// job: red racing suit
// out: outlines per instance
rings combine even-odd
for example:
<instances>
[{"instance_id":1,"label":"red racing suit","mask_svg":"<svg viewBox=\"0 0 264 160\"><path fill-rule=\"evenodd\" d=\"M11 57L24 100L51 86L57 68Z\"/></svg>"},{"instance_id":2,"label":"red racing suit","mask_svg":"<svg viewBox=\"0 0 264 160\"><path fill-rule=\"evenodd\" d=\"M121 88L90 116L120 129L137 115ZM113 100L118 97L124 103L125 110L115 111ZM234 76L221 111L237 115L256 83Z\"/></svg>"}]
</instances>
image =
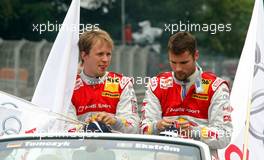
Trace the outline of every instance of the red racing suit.
<instances>
[{"instance_id":1,"label":"red racing suit","mask_svg":"<svg viewBox=\"0 0 264 160\"><path fill-rule=\"evenodd\" d=\"M192 134L194 139L198 139L208 144L212 152L216 151L215 149L223 148L229 144L231 139L232 129L231 117L232 107L230 106L229 95L229 89L226 81L225 81L211 73L206 72L200 73L197 68L196 70L188 79L185 83L176 79L173 72L165 72L158 75L158 76L151 79L147 89L143 103L142 111L141 132L145 134L158 134L158 131L156 127L157 122L162 119L165 118L177 121L184 121L190 124L192 128ZM200 75L202 90L198 94L196 91L195 82ZM184 99L182 94L183 86L187 87L187 93Z\"/></svg>"},{"instance_id":2,"label":"red racing suit","mask_svg":"<svg viewBox=\"0 0 264 160\"><path fill-rule=\"evenodd\" d=\"M72 104L72 111L71 115L75 115L78 120L82 121L86 120L94 115L99 112L107 112L114 115L117 120L117 123L111 127L113 130L125 133L138 133L138 129L139 119L137 112L137 101L131 80L127 77L111 72L107 72L103 77L99 78L91 78L87 76L82 72L77 77L73 95L71 100Z\"/></svg>"}]
</instances>

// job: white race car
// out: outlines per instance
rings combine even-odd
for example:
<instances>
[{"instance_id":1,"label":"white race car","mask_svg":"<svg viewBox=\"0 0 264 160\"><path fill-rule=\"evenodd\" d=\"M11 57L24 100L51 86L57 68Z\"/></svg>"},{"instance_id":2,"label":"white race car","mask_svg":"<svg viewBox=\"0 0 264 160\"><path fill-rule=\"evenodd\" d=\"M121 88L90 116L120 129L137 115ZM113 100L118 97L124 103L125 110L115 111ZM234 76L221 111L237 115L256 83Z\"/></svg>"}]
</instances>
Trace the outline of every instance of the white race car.
<instances>
[{"instance_id":1,"label":"white race car","mask_svg":"<svg viewBox=\"0 0 264 160\"><path fill-rule=\"evenodd\" d=\"M70 133L68 134L36 134L14 135L9 135L0 137L0 154L1 160L210 160L210 152L208 146L201 142L193 140L176 138L164 136L137 135L129 134L103 133Z\"/></svg>"}]
</instances>

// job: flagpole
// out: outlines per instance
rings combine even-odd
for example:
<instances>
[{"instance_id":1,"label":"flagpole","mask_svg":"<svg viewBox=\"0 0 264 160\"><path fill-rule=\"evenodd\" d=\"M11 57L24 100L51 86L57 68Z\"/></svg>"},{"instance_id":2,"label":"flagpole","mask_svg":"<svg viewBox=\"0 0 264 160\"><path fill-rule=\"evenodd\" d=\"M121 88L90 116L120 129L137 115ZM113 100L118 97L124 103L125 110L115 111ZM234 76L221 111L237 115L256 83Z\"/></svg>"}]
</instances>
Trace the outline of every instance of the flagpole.
<instances>
[{"instance_id":1,"label":"flagpole","mask_svg":"<svg viewBox=\"0 0 264 160\"><path fill-rule=\"evenodd\" d=\"M262 57L264 52L259 52L256 47L258 43L263 49L264 44L264 40L263 38L264 32L263 28L264 24L263 17L264 17L263 0L255 0L255 2L250 22L248 31L243 49L240 57L239 64L237 70L230 97L231 106L234 107L234 112L232 113L234 120L233 126L234 130L232 136L231 143L220 155L223 160L225 159L229 160L233 159L240 160L260 160L263 153L263 143L261 143L262 139L259 139L253 135L251 133L250 129L253 124L258 127L262 126L263 122L261 117L252 116L252 109L255 108L255 104L253 94L255 92L263 89L263 74L256 76L254 73L256 68L255 67L259 62L258 58ZM233 156L235 153L236 157Z\"/></svg>"},{"instance_id":2,"label":"flagpole","mask_svg":"<svg viewBox=\"0 0 264 160\"><path fill-rule=\"evenodd\" d=\"M252 106L252 101L253 83L254 76L253 72L251 76L252 76L249 88L248 89L248 95L249 99L247 107L246 116L246 124L244 132L244 139L243 156L243 160L247 160L248 154L249 140L249 136L250 118L250 114ZM263 4L260 2L263 0L256 0L255 3L253 10L252 16L253 22L251 19L249 31L251 28L251 24L254 28L255 29L251 29L255 32L251 32L254 34L253 39L256 41L252 41L255 43L250 42L253 43L250 45L254 45L256 46L257 33L258 29L257 27L259 22L258 23L259 14L259 9L262 8L263 10ZM253 17L258 17L258 18L253 19ZM262 7L258 7L261 6L262 4ZM254 50L255 52L255 49Z\"/></svg>"},{"instance_id":3,"label":"flagpole","mask_svg":"<svg viewBox=\"0 0 264 160\"><path fill-rule=\"evenodd\" d=\"M246 114L246 126L244 132L245 137L244 135L244 140L243 155L243 160L247 160L248 154L247 156L248 145L249 137L249 133L250 117L250 113L252 105L252 102L250 97L250 102L249 100Z\"/></svg>"}]
</instances>

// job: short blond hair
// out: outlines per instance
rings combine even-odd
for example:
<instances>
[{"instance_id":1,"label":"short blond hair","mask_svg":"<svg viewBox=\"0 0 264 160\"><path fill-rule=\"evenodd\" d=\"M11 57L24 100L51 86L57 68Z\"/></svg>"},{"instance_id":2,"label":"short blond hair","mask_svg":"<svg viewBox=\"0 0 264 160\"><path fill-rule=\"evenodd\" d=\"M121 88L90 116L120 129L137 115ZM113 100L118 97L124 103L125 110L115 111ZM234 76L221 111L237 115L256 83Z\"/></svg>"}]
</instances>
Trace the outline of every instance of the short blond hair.
<instances>
[{"instance_id":1,"label":"short blond hair","mask_svg":"<svg viewBox=\"0 0 264 160\"><path fill-rule=\"evenodd\" d=\"M92 47L98 40L102 40L105 41L113 50L114 45L113 41L109 34L105 31L100 29L98 30L87 31L80 35L80 36L78 44L79 48L79 52L85 51L88 55Z\"/></svg>"}]
</instances>

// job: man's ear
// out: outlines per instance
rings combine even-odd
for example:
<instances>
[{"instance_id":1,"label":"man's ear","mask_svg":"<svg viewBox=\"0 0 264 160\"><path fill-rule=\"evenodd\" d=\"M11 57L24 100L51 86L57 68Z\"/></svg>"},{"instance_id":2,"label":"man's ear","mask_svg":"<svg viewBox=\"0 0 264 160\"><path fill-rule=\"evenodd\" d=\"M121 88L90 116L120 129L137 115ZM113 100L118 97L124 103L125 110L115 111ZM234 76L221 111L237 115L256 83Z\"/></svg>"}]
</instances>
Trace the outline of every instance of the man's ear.
<instances>
[{"instance_id":1,"label":"man's ear","mask_svg":"<svg viewBox=\"0 0 264 160\"><path fill-rule=\"evenodd\" d=\"M197 50L195 50L194 57L194 58L196 62L199 58L199 51Z\"/></svg>"},{"instance_id":2,"label":"man's ear","mask_svg":"<svg viewBox=\"0 0 264 160\"><path fill-rule=\"evenodd\" d=\"M81 51L80 57L81 55L81 59L82 61L85 57L85 56L89 55L84 51Z\"/></svg>"}]
</instances>

